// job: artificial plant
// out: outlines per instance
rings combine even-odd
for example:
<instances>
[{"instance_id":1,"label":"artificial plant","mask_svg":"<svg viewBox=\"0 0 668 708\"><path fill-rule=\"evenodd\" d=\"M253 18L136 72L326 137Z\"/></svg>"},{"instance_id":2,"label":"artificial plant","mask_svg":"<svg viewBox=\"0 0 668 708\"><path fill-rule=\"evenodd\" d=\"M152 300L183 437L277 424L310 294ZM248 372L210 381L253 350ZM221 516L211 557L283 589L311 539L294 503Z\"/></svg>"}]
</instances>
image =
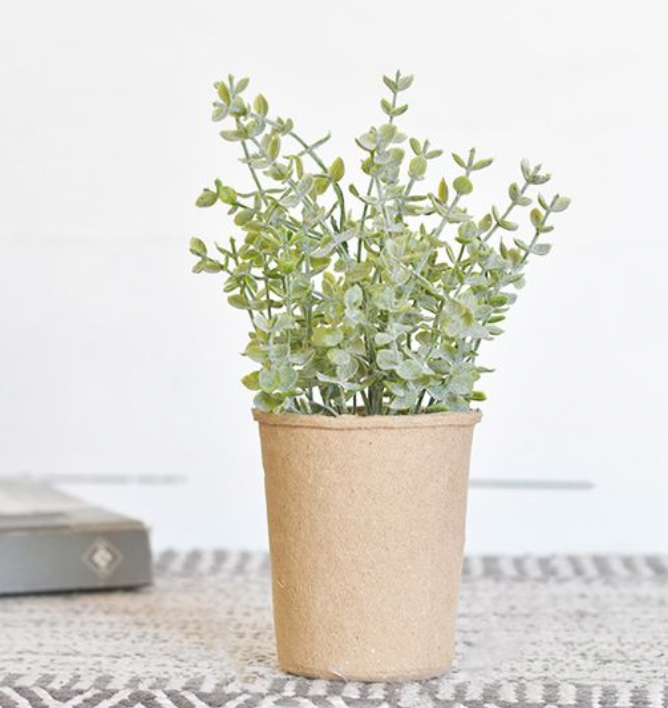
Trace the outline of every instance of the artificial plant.
<instances>
[{"instance_id":1,"label":"artificial plant","mask_svg":"<svg viewBox=\"0 0 668 708\"><path fill-rule=\"evenodd\" d=\"M355 140L362 153L363 186L343 185L346 172L341 157L326 161L321 152L330 135L310 143L297 132L292 120L270 116L268 101L260 94L251 103L244 97L250 81L231 77L215 84L217 94L212 120L228 124L220 133L224 140L239 144L252 186L240 191L219 180L197 198L198 207L224 206L233 220L234 237L210 250L200 238L192 238L189 249L198 259L193 271L222 274L229 304L247 312L252 327L244 354L257 364L242 382L256 392L255 407L266 411L337 415L345 413L406 414L469 410L471 402L485 399L476 382L488 370L478 363L480 343L502 334L501 324L524 282L524 268L530 257L546 255L551 247L542 238L553 229L551 218L568 207L568 197L529 195L551 177L538 165L521 162L521 180L510 185L506 203L476 217L465 206L477 174L493 162L470 149L465 157L452 153L457 176L439 179L434 189L427 188L426 175L443 151L400 130L396 120L408 110L402 96L414 79L399 72L383 79L390 94L380 102L386 120ZM528 236L514 219L522 210L528 211Z\"/></svg>"}]
</instances>

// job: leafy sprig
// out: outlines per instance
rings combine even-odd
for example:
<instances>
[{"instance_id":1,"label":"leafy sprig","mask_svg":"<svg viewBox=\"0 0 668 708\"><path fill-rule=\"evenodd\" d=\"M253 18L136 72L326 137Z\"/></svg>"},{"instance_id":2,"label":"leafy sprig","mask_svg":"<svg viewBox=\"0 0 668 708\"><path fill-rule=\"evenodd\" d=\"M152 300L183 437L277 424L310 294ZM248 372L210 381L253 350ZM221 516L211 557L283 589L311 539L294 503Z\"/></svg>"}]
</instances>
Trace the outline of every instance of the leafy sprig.
<instances>
[{"instance_id":1,"label":"leafy sprig","mask_svg":"<svg viewBox=\"0 0 668 708\"><path fill-rule=\"evenodd\" d=\"M252 327L244 354L257 364L242 382L256 393L254 405L263 410L335 415L346 413L395 414L469 410L471 402L485 400L476 383L487 370L477 362L480 344L503 333L500 327L524 282L524 268L530 258L546 255L551 247L543 238L552 231L551 216L568 208L569 199L558 194L548 198L534 192L551 178L540 166L521 161L521 181L510 184L507 203L475 218L465 205L480 172L492 165L492 158L480 158L474 148L465 156L451 154L458 173L450 180L440 176L434 192L423 186L435 160L444 154L426 139L408 138L394 122L409 109L402 96L414 79L400 73L382 78L390 94L380 101L386 120L355 139L362 152L361 169L366 178L365 189L343 184L347 170L341 157L326 161L321 152L330 134L310 142L300 135L291 119L271 115L268 101L261 93L250 102L245 96L250 81L231 77L217 83L212 119L227 126L219 133L225 141L239 143L252 186L240 192L220 180L202 191L196 203L200 208L221 204L232 218L236 235L211 250L200 238L191 239L190 250L197 258L193 271L223 274L230 304L247 312ZM527 226L520 227L521 210L528 211ZM449 226L454 238L442 239Z\"/></svg>"}]
</instances>

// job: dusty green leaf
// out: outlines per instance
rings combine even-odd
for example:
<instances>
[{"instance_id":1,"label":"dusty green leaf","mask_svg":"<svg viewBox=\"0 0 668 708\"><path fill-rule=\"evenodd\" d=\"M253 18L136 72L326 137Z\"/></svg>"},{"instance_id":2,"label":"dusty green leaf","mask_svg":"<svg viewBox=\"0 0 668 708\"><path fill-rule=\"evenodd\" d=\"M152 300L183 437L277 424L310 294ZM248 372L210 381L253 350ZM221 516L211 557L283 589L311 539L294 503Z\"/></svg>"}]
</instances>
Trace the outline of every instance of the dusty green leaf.
<instances>
[{"instance_id":1,"label":"dusty green leaf","mask_svg":"<svg viewBox=\"0 0 668 708\"><path fill-rule=\"evenodd\" d=\"M267 149L267 154L270 160L275 160L279 156L281 147L281 142L280 138L278 134L271 135Z\"/></svg>"},{"instance_id":2,"label":"dusty green leaf","mask_svg":"<svg viewBox=\"0 0 668 708\"><path fill-rule=\"evenodd\" d=\"M344 337L342 330L329 326L319 326L314 330L312 338L313 346L325 348L334 347L341 343Z\"/></svg>"},{"instance_id":3,"label":"dusty green leaf","mask_svg":"<svg viewBox=\"0 0 668 708\"><path fill-rule=\"evenodd\" d=\"M264 117L267 115L269 108L268 103L265 97L260 93L255 99L253 104L255 112L260 115Z\"/></svg>"},{"instance_id":4,"label":"dusty green leaf","mask_svg":"<svg viewBox=\"0 0 668 708\"><path fill-rule=\"evenodd\" d=\"M446 204L448 200L448 188L445 179L441 179L439 184L437 196L439 200L444 204Z\"/></svg>"},{"instance_id":5,"label":"dusty green leaf","mask_svg":"<svg viewBox=\"0 0 668 708\"><path fill-rule=\"evenodd\" d=\"M542 212L537 208L531 209L530 215L531 223L537 228L541 226L543 222L544 216L543 212Z\"/></svg>"},{"instance_id":6,"label":"dusty green leaf","mask_svg":"<svg viewBox=\"0 0 668 708\"><path fill-rule=\"evenodd\" d=\"M457 194L464 195L470 194L473 190L473 186L469 178L464 175L461 175L453 180L453 186Z\"/></svg>"},{"instance_id":7,"label":"dusty green leaf","mask_svg":"<svg viewBox=\"0 0 668 708\"><path fill-rule=\"evenodd\" d=\"M478 161L474 162L471 168L474 171L480 170L485 168L489 166L493 163L493 158L485 158L487 159L482 159Z\"/></svg>"},{"instance_id":8,"label":"dusty green leaf","mask_svg":"<svg viewBox=\"0 0 668 708\"><path fill-rule=\"evenodd\" d=\"M571 202L570 198L563 196L556 196L552 204L552 211L557 212L561 212L567 209Z\"/></svg>"},{"instance_id":9,"label":"dusty green leaf","mask_svg":"<svg viewBox=\"0 0 668 708\"><path fill-rule=\"evenodd\" d=\"M196 206L202 208L209 207L213 205L217 202L218 198L218 194L210 189L204 189L196 201Z\"/></svg>"},{"instance_id":10,"label":"dusty green leaf","mask_svg":"<svg viewBox=\"0 0 668 708\"><path fill-rule=\"evenodd\" d=\"M244 77L238 80L234 88L235 94L239 94L243 92L248 86L250 82L249 79Z\"/></svg>"},{"instance_id":11,"label":"dusty green leaf","mask_svg":"<svg viewBox=\"0 0 668 708\"><path fill-rule=\"evenodd\" d=\"M259 379L259 371L254 371L242 377L242 384L247 388L254 391L258 391L261 387Z\"/></svg>"},{"instance_id":12,"label":"dusty green leaf","mask_svg":"<svg viewBox=\"0 0 668 708\"><path fill-rule=\"evenodd\" d=\"M456 153L452 153L453 160L454 160L457 165L463 169L466 169L467 165L466 166L466 161L460 156Z\"/></svg>"},{"instance_id":13,"label":"dusty green leaf","mask_svg":"<svg viewBox=\"0 0 668 708\"><path fill-rule=\"evenodd\" d=\"M199 238L194 237L190 239L189 245L189 249L192 254L198 256L203 257L207 255L207 248L205 243Z\"/></svg>"},{"instance_id":14,"label":"dusty green leaf","mask_svg":"<svg viewBox=\"0 0 668 708\"><path fill-rule=\"evenodd\" d=\"M217 88L217 92L220 99L225 105L229 105L231 102L231 98L230 93L228 88L224 82L219 82Z\"/></svg>"},{"instance_id":15,"label":"dusty green leaf","mask_svg":"<svg viewBox=\"0 0 668 708\"><path fill-rule=\"evenodd\" d=\"M400 359L394 351L386 349L377 352L376 361L377 366L382 370L391 370L400 364Z\"/></svg>"},{"instance_id":16,"label":"dusty green leaf","mask_svg":"<svg viewBox=\"0 0 668 708\"><path fill-rule=\"evenodd\" d=\"M399 364L396 368L397 375L403 379L408 380L414 380L424 376L425 372L423 365L416 361L411 359L406 359Z\"/></svg>"},{"instance_id":17,"label":"dusty green leaf","mask_svg":"<svg viewBox=\"0 0 668 708\"><path fill-rule=\"evenodd\" d=\"M343 177L345 173L345 168L343 160L339 157L334 160L329 169L329 175L330 179L334 182L339 182Z\"/></svg>"},{"instance_id":18,"label":"dusty green leaf","mask_svg":"<svg viewBox=\"0 0 668 708\"><path fill-rule=\"evenodd\" d=\"M416 180L420 180L423 179L426 173L427 165L427 161L425 157L421 155L417 155L410 160L408 171L409 177Z\"/></svg>"},{"instance_id":19,"label":"dusty green leaf","mask_svg":"<svg viewBox=\"0 0 668 708\"><path fill-rule=\"evenodd\" d=\"M404 91L411 87L413 83L414 79L414 75L407 75L399 78L397 83L397 87L399 91Z\"/></svg>"}]
</instances>

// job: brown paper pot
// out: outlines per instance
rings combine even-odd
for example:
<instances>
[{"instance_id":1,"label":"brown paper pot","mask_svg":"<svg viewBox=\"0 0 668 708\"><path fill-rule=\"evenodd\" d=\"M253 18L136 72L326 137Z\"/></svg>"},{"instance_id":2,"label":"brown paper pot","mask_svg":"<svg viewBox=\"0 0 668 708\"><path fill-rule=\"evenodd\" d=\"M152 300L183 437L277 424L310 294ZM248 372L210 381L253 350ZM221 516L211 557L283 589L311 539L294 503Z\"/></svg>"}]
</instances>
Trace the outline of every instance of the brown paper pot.
<instances>
[{"instance_id":1,"label":"brown paper pot","mask_svg":"<svg viewBox=\"0 0 668 708\"><path fill-rule=\"evenodd\" d=\"M469 461L473 427L481 418L480 412L427 414L411 416L336 417L253 413L260 426L270 538L274 615L279 665L283 670L304 676L369 681L427 678L448 671L454 654L455 618L462 566Z\"/></svg>"}]
</instances>

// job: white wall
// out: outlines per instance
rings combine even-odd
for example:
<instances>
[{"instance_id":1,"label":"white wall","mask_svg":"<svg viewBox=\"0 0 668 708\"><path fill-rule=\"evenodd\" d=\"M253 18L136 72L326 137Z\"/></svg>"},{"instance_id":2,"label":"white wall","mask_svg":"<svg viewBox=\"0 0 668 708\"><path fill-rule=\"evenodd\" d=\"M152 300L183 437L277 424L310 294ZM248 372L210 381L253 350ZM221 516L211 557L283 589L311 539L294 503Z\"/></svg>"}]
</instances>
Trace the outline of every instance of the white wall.
<instances>
[{"instance_id":1,"label":"white wall","mask_svg":"<svg viewBox=\"0 0 668 708\"><path fill-rule=\"evenodd\" d=\"M213 81L229 72L249 76L280 113L295 118L309 138L334 129L331 155L341 154L351 165L358 155L351 139L379 119L380 74L400 68L418 75L404 127L452 151L474 146L498 159L476 195L479 206L501 198L521 156L543 161L555 173L554 187L573 197L573 207L561 218L553 254L533 266L506 335L484 352L496 373L488 379L484 421L477 433L472 473L477 478L575 479L595 482L593 492L472 490L468 544L471 551L666 550L668 526L664 512L668 483L664 403L668 388L665 318L667 241L665 221L668 103L664 83L666 10L662 2L435 2L339 2L327 5L299 0L248 5L217 2L38 0L3 4L0 28L0 472L178 475L188 481L170 486L75 486L71 488L147 518L154 525L156 545L262 547L265 543L260 460L248 393L236 380L250 368L240 356L247 326L240 314L226 307L217 278L189 274L188 237L223 238L231 232L222 211L197 211L192 204L201 187L218 177L234 182L245 178L233 147L220 140L208 118Z\"/></svg>"}]
</instances>

